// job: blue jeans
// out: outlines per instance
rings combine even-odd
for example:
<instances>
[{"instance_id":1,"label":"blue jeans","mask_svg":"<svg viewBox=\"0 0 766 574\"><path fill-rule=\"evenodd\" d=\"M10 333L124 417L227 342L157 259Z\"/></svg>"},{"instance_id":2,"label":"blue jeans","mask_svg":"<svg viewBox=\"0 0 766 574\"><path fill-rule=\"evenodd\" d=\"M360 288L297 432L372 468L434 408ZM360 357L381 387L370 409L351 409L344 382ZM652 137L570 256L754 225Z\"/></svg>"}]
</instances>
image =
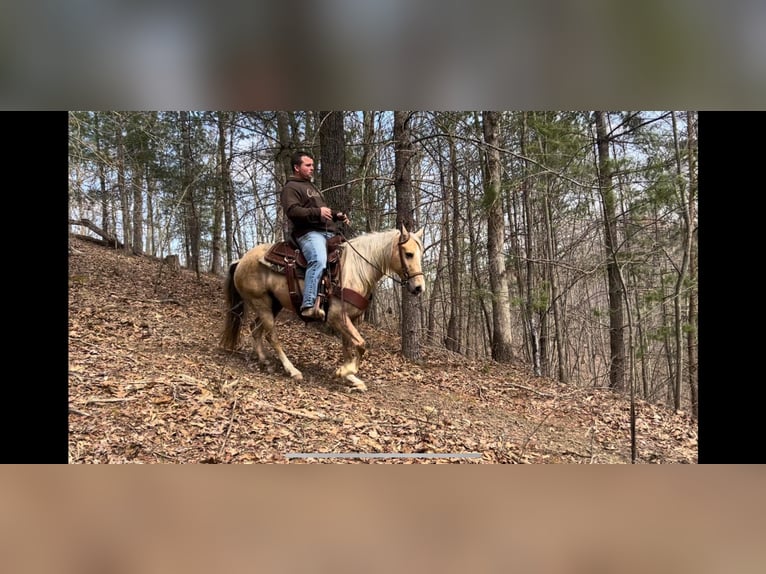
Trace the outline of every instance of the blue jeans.
<instances>
[{"instance_id":1,"label":"blue jeans","mask_svg":"<svg viewBox=\"0 0 766 574\"><path fill-rule=\"evenodd\" d=\"M333 237L334 233L327 231L310 231L296 239L307 262L302 303L301 310L314 305L318 291L319 282L327 263L327 239Z\"/></svg>"}]
</instances>

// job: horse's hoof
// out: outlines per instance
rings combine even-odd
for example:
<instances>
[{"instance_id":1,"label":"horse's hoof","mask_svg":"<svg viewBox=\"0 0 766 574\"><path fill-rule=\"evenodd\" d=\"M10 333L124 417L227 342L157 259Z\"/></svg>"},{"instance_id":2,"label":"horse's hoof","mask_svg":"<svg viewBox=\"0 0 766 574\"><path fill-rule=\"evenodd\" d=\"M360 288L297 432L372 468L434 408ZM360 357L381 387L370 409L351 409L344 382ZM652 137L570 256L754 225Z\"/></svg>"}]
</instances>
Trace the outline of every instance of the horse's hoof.
<instances>
[{"instance_id":1,"label":"horse's hoof","mask_svg":"<svg viewBox=\"0 0 766 574\"><path fill-rule=\"evenodd\" d=\"M350 374L346 379L349 384L349 390L352 391L365 392L368 390L366 384L362 381Z\"/></svg>"},{"instance_id":2,"label":"horse's hoof","mask_svg":"<svg viewBox=\"0 0 766 574\"><path fill-rule=\"evenodd\" d=\"M303 377L302 373L298 372L293 374L292 373L291 378L295 381L303 381Z\"/></svg>"}]
</instances>

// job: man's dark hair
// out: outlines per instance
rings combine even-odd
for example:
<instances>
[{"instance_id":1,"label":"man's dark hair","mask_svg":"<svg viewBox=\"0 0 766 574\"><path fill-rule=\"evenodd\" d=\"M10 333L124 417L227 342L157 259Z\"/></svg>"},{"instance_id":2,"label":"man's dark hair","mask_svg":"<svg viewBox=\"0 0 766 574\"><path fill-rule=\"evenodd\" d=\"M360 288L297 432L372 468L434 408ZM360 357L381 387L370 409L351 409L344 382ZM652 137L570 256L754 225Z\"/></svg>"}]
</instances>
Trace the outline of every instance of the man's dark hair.
<instances>
[{"instance_id":1,"label":"man's dark hair","mask_svg":"<svg viewBox=\"0 0 766 574\"><path fill-rule=\"evenodd\" d=\"M314 157L310 153L303 151L298 150L292 154L291 159L291 165L293 169L297 166L299 167L302 163L302 157L308 157L314 161Z\"/></svg>"}]
</instances>

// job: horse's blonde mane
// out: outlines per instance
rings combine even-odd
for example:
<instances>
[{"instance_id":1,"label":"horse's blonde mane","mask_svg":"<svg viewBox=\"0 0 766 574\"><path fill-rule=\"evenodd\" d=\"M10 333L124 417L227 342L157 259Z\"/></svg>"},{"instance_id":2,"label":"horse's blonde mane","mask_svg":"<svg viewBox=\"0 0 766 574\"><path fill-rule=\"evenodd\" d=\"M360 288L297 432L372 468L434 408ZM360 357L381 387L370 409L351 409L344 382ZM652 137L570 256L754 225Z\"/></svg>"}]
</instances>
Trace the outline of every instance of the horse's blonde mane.
<instances>
[{"instance_id":1,"label":"horse's blonde mane","mask_svg":"<svg viewBox=\"0 0 766 574\"><path fill-rule=\"evenodd\" d=\"M391 272L390 263L390 257L394 244L398 240L399 230L393 229L358 236L349 240L347 245L343 247L342 281L343 285L367 294L371 293L382 276ZM423 252L423 242L412 232L409 237L416 239Z\"/></svg>"}]
</instances>

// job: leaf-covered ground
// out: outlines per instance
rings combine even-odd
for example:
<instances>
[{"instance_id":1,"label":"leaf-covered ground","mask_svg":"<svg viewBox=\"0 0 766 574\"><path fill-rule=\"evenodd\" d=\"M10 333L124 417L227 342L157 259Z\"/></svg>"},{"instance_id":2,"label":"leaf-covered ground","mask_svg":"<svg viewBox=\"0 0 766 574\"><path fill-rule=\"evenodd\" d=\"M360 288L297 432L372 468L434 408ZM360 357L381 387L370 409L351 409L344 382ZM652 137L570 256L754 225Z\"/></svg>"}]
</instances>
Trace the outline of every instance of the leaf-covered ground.
<instances>
[{"instance_id":1,"label":"leaf-covered ground","mask_svg":"<svg viewBox=\"0 0 766 574\"><path fill-rule=\"evenodd\" d=\"M305 376L298 384L285 375L275 359L273 369L259 369L246 332L241 350L233 353L218 348L223 303L222 278L181 270L175 274L158 262L71 238L69 261L69 463L336 463L353 464L630 463L630 401L603 389L575 388L534 376L525 364L504 365L474 361L442 349L424 348L422 360L415 364L400 356L398 335L363 323L359 326L368 348L359 374L369 387L368 393L350 393L332 377L341 355L341 343L322 326L305 325L286 310L277 319L286 353ZM638 463L697 463L697 425L690 417L639 400L637 407ZM379 454L377 458L300 458L303 453ZM406 458L384 458L383 454L409 454ZM433 455L457 454L470 456L442 458Z\"/></svg>"}]
</instances>

